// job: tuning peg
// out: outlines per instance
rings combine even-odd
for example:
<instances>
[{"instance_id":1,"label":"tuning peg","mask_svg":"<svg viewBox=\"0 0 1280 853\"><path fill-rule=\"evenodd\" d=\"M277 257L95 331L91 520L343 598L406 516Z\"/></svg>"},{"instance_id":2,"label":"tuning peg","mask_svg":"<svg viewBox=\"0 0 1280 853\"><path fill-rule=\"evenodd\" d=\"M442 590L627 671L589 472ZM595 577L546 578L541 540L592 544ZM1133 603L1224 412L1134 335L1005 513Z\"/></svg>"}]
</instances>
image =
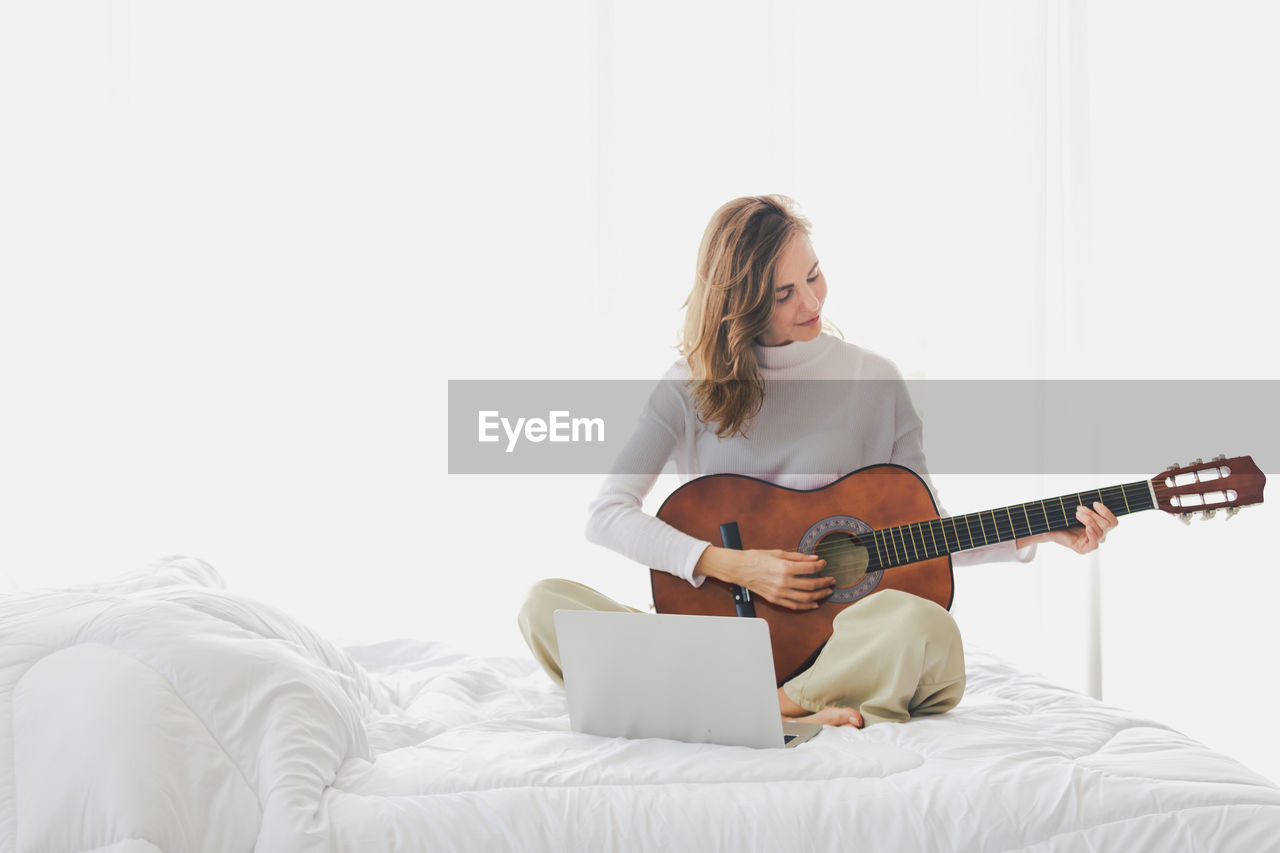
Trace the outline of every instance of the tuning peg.
<instances>
[{"instance_id":1,"label":"tuning peg","mask_svg":"<svg viewBox=\"0 0 1280 853\"><path fill-rule=\"evenodd\" d=\"M1181 466L1176 462L1169 466L1164 470L1168 471L1172 471L1177 469Z\"/></svg>"},{"instance_id":2,"label":"tuning peg","mask_svg":"<svg viewBox=\"0 0 1280 853\"><path fill-rule=\"evenodd\" d=\"M1197 458L1191 461L1188 467L1193 467L1198 466L1203 464L1203 458Z\"/></svg>"},{"instance_id":3,"label":"tuning peg","mask_svg":"<svg viewBox=\"0 0 1280 853\"><path fill-rule=\"evenodd\" d=\"M1217 462L1224 461L1228 458L1224 454L1220 454L1214 457L1211 461Z\"/></svg>"},{"instance_id":4,"label":"tuning peg","mask_svg":"<svg viewBox=\"0 0 1280 853\"><path fill-rule=\"evenodd\" d=\"M1190 513L1181 513L1177 515L1177 516L1180 521L1189 526L1191 522Z\"/></svg>"},{"instance_id":5,"label":"tuning peg","mask_svg":"<svg viewBox=\"0 0 1280 853\"><path fill-rule=\"evenodd\" d=\"M1225 518L1229 520L1240 512L1241 507L1237 506L1233 506L1225 509Z\"/></svg>"},{"instance_id":6,"label":"tuning peg","mask_svg":"<svg viewBox=\"0 0 1280 853\"><path fill-rule=\"evenodd\" d=\"M1202 518L1206 520L1213 518L1216 514L1217 510L1215 509L1210 509L1202 512Z\"/></svg>"}]
</instances>

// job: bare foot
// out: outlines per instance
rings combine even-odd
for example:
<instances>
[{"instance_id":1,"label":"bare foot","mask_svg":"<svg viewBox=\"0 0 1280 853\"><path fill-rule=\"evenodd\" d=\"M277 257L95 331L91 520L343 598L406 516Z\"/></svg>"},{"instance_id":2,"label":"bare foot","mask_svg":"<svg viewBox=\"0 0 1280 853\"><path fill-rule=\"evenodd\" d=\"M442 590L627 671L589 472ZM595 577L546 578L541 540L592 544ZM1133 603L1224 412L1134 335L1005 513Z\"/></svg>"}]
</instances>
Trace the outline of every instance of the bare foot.
<instances>
[{"instance_id":1,"label":"bare foot","mask_svg":"<svg viewBox=\"0 0 1280 853\"><path fill-rule=\"evenodd\" d=\"M805 709L795 703L779 687L778 692L780 709L783 719L787 721L818 723L826 725L841 726L849 725L859 728L863 727L863 720L859 712L855 709L843 707L831 707L825 708L814 714L808 714Z\"/></svg>"},{"instance_id":2,"label":"bare foot","mask_svg":"<svg viewBox=\"0 0 1280 853\"><path fill-rule=\"evenodd\" d=\"M835 726L852 726L856 728L863 728L863 720L859 712L855 709L843 707L827 707L811 715L795 717L783 717L785 721L812 723Z\"/></svg>"}]
</instances>

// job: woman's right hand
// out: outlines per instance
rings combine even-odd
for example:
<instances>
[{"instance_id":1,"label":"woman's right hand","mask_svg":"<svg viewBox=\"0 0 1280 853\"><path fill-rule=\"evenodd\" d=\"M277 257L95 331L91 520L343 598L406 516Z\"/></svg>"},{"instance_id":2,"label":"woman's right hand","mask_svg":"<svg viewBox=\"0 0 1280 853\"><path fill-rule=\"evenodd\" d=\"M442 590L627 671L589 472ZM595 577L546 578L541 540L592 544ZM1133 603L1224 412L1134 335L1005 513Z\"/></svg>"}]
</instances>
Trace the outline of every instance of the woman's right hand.
<instances>
[{"instance_id":1,"label":"woman's right hand","mask_svg":"<svg viewBox=\"0 0 1280 853\"><path fill-rule=\"evenodd\" d=\"M795 610L813 610L832 593L835 581L834 577L805 577L820 571L827 563L816 555L776 549L768 550L737 550L710 546L703 552L693 572L745 587L773 604Z\"/></svg>"}]
</instances>

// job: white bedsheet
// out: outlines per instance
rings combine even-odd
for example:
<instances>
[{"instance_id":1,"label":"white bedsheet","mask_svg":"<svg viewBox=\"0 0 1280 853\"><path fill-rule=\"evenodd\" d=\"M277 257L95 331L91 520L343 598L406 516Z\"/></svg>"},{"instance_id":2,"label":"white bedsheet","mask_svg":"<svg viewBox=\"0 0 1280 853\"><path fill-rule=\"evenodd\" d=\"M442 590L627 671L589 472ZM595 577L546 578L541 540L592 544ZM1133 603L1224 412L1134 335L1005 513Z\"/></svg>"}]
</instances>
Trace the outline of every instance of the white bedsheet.
<instances>
[{"instance_id":1,"label":"white bedsheet","mask_svg":"<svg viewBox=\"0 0 1280 853\"><path fill-rule=\"evenodd\" d=\"M1029 676L988 655L969 654L969 691L959 709L940 717L855 730L830 728L799 748L779 751L598 738L569 732L564 695L527 659L475 658L443 644L397 641L342 651L280 612L225 591L215 571L199 560L172 557L137 575L92 587L0 595L0 849L28 851L226 851L850 849L915 850L1274 850L1280 846L1280 789L1243 766L1154 721L1140 719Z\"/></svg>"}]
</instances>

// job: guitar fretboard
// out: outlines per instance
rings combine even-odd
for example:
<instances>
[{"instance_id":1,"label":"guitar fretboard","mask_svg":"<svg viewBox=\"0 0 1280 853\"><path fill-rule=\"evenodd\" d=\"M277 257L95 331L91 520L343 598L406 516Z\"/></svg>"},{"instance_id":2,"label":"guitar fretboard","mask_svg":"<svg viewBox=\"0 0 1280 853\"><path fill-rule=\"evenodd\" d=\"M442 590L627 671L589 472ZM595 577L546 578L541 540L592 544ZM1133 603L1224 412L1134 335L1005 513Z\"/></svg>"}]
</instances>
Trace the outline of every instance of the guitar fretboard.
<instances>
[{"instance_id":1,"label":"guitar fretboard","mask_svg":"<svg viewBox=\"0 0 1280 853\"><path fill-rule=\"evenodd\" d=\"M1100 501L1117 516L1155 508L1149 486L1146 480L1076 493L958 516L954 516L876 530L857 538L869 553L868 571L895 567L958 552L1079 525L1075 517L1075 507L1082 505L1092 508L1094 501Z\"/></svg>"}]
</instances>

